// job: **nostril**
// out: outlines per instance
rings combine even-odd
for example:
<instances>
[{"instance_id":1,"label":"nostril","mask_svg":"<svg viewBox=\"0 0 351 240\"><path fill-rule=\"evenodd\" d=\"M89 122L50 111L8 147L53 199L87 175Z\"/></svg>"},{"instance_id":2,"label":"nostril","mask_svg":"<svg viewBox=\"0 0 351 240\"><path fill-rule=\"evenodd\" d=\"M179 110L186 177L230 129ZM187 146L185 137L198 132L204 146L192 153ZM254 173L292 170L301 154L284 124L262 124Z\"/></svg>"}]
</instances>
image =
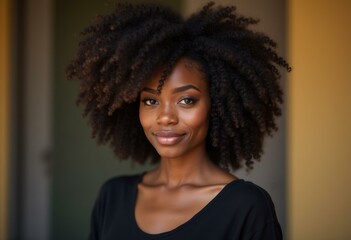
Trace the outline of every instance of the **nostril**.
<instances>
[{"instance_id":1,"label":"nostril","mask_svg":"<svg viewBox=\"0 0 351 240\"><path fill-rule=\"evenodd\" d=\"M177 115L172 111L162 111L158 116L157 121L159 124L168 125L172 124L176 124L178 121Z\"/></svg>"}]
</instances>

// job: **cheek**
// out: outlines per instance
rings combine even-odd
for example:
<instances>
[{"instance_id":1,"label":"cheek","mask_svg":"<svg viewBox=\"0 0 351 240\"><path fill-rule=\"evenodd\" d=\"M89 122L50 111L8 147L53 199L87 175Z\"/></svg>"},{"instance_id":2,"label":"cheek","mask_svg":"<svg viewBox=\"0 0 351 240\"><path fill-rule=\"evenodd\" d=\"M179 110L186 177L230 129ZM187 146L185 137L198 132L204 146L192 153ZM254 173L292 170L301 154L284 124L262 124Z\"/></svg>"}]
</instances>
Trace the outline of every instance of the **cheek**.
<instances>
[{"instance_id":1,"label":"cheek","mask_svg":"<svg viewBox=\"0 0 351 240\"><path fill-rule=\"evenodd\" d=\"M139 110L139 120L141 124L144 129L148 127L152 121L151 118L151 114L149 114L144 110L141 108Z\"/></svg>"},{"instance_id":2,"label":"cheek","mask_svg":"<svg viewBox=\"0 0 351 240\"><path fill-rule=\"evenodd\" d=\"M182 119L184 123L185 124L190 128L197 132L201 132L202 134L207 135L208 124L209 120L209 110L205 108L204 109L200 109L196 111L193 111L182 114Z\"/></svg>"}]
</instances>

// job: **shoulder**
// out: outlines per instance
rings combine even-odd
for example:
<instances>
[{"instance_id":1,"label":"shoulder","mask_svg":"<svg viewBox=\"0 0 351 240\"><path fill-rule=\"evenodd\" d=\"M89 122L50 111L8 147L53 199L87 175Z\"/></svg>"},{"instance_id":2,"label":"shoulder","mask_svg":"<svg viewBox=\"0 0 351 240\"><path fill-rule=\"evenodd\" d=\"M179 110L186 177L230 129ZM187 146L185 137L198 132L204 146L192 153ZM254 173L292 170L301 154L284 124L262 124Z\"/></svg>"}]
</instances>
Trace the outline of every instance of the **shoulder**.
<instances>
[{"instance_id":1,"label":"shoulder","mask_svg":"<svg viewBox=\"0 0 351 240\"><path fill-rule=\"evenodd\" d=\"M259 186L251 182L240 179L238 179L228 185L226 191L226 198L233 203L240 209L244 211L248 211L253 214L265 216L272 219L276 219L274 205L272 200L270 196L266 190Z\"/></svg>"},{"instance_id":2,"label":"shoulder","mask_svg":"<svg viewBox=\"0 0 351 240\"><path fill-rule=\"evenodd\" d=\"M105 181L101 186L99 195L102 196L114 196L118 195L119 196L130 193L132 189L136 189L135 188L142 176L142 174L137 174L135 175L129 175L119 176L113 177Z\"/></svg>"},{"instance_id":3,"label":"shoulder","mask_svg":"<svg viewBox=\"0 0 351 240\"><path fill-rule=\"evenodd\" d=\"M119 187L130 184L134 184L138 182L141 178L143 174L136 174L134 175L130 175L116 176L109 179L104 182L102 186L104 188L109 188L117 186Z\"/></svg>"},{"instance_id":4,"label":"shoulder","mask_svg":"<svg viewBox=\"0 0 351 240\"><path fill-rule=\"evenodd\" d=\"M97 198L95 202L91 217L91 228L90 239L100 239L100 235L106 227L110 227L111 223L115 223L115 214L118 213L122 215L128 210L127 206L128 202L133 202L134 193L135 189L134 184L136 185L142 175L138 174L139 175L132 175L113 177L104 182L101 187Z\"/></svg>"},{"instance_id":5,"label":"shoulder","mask_svg":"<svg viewBox=\"0 0 351 240\"><path fill-rule=\"evenodd\" d=\"M242 200L246 199L254 202L257 201L265 201L270 200L270 197L267 191L261 187L251 182L243 180L244 179L237 179L226 186L228 192L233 195L234 194L236 198L240 198Z\"/></svg>"},{"instance_id":6,"label":"shoulder","mask_svg":"<svg viewBox=\"0 0 351 240\"><path fill-rule=\"evenodd\" d=\"M249 236L253 236L249 239L281 239L282 235L281 229L277 218L273 202L267 191L252 182L246 181L240 179L228 186L226 193L226 197L227 204L230 204L233 210L232 214L243 221L241 224L244 227L243 232ZM266 237L271 236L273 237Z\"/></svg>"}]
</instances>

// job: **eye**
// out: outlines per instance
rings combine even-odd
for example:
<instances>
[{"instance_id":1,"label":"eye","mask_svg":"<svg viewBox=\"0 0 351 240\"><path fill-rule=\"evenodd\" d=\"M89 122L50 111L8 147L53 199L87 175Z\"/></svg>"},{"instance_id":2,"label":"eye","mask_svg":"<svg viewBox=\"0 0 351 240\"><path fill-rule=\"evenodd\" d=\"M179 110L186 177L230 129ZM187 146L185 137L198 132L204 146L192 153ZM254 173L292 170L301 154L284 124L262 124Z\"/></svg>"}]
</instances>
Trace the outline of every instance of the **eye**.
<instances>
[{"instance_id":1,"label":"eye","mask_svg":"<svg viewBox=\"0 0 351 240\"><path fill-rule=\"evenodd\" d=\"M192 105L196 103L197 101L197 99L187 97L185 98L184 98L178 102L179 104L186 105Z\"/></svg>"},{"instance_id":2,"label":"eye","mask_svg":"<svg viewBox=\"0 0 351 240\"><path fill-rule=\"evenodd\" d=\"M154 99L144 99L141 101L145 104L143 105L149 106L158 105L158 101Z\"/></svg>"}]
</instances>

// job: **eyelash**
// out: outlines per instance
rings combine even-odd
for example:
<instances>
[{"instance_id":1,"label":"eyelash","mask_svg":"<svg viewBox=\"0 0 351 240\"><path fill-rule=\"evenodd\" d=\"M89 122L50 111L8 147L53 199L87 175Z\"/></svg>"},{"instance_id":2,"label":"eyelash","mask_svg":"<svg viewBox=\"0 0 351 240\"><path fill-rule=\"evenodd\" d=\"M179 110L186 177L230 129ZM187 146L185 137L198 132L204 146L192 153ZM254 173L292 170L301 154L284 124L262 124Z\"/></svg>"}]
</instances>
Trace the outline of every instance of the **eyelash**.
<instances>
[{"instance_id":1,"label":"eyelash","mask_svg":"<svg viewBox=\"0 0 351 240\"><path fill-rule=\"evenodd\" d=\"M191 97L185 97L183 98L178 102L179 104L188 106L189 105L194 105L198 100L198 99ZM146 106L152 106L157 105L157 100L156 100L152 98L144 98L143 100L142 98L142 103ZM183 101L188 101L188 103L184 102L186 103L180 103ZM155 103L150 103L150 101L152 101Z\"/></svg>"},{"instance_id":2,"label":"eyelash","mask_svg":"<svg viewBox=\"0 0 351 240\"><path fill-rule=\"evenodd\" d=\"M157 101L157 100L150 98L144 98L146 99L142 99L143 104L147 106L151 106L156 104L155 103L153 104L147 103L150 101L158 102Z\"/></svg>"},{"instance_id":3,"label":"eyelash","mask_svg":"<svg viewBox=\"0 0 351 240\"><path fill-rule=\"evenodd\" d=\"M193 105L199 100L192 97L185 97L178 102L179 103L186 100L190 101L190 103L184 103L184 105Z\"/></svg>"}]
</instances>

